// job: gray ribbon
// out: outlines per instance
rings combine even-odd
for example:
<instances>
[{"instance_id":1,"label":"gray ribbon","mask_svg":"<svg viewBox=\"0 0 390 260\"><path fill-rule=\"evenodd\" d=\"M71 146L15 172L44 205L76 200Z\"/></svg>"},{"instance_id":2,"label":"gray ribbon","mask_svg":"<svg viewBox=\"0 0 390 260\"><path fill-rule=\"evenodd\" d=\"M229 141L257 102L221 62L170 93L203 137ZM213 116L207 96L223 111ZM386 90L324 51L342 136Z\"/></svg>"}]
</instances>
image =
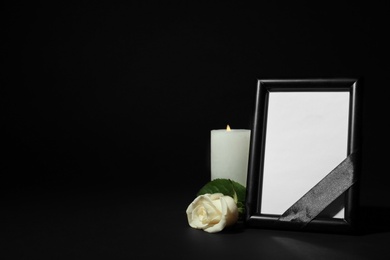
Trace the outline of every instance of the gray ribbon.
<instances>
[{"instance_id":1,"label":"gray ribbon","mask_svg":"<svg viewBox=\"0 0 390 260\"><path fill-rule=\"evenodd\" d=\"M355 183L356 180L354 170L357 158L356 153L352 153L345 159L310 190L304 195L282 214L278 220L284 222L294 222L295 226L299 228L302 228L312 220L330 204Z\"/></svg>"}]
</instances>

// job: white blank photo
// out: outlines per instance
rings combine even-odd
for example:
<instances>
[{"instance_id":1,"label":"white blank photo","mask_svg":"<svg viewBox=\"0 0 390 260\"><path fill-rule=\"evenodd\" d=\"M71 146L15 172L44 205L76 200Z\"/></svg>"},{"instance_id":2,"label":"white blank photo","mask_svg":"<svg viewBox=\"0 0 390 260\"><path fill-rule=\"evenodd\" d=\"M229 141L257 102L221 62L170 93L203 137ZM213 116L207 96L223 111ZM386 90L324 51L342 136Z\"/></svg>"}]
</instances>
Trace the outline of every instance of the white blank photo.
<instances>
[{"instance_id":1,"label":"white blank photo","mask_svg":"<svg viewBox=\"0 0 390 260\"><path fill-rule=\"evenodd\" d=\"M349 92L269 92L269 98L263 176L263 188L261 206L261 212L267 214L281 214L285 211L347 157L348 133L349 101L350 97ZM344 209L342 208L332 216L338 218L344 218Z\"/></svg>"}]
</instances>

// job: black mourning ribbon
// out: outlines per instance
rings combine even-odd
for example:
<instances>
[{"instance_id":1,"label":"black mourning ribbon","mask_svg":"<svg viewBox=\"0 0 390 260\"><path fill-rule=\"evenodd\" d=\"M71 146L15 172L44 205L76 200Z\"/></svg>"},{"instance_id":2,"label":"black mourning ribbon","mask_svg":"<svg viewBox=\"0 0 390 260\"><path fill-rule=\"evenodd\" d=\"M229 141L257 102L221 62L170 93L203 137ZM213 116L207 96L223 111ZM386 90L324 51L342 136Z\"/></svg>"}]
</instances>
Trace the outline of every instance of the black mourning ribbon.
<instances>
[{"instance_id":1,"label":"black mourning ribbon","mask_svg":"<svg viewBox=\"0 0 390 260\"><path fill-rule=\"evenodd\" d=\"M295 228L302 228L312 220L331 203L355 183L356 179L356 174L354 174L356 164L357 156L356 152L352 153L337 166L312 188L281 215L278 220L284 222L294 223Z\"/></svg>"}]
</instances>

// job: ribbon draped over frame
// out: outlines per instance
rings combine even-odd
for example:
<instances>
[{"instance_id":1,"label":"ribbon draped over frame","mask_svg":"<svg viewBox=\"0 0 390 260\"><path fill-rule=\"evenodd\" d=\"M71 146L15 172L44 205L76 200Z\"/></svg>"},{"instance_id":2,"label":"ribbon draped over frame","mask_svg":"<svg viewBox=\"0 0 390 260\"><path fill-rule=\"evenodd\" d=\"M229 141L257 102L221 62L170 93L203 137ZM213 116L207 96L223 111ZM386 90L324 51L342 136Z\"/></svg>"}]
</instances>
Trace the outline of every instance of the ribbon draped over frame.
<instances>
[{"instance_id":1,"label":"ribbon draped over frame","mask_svg":"<svg viewBox=\"0 0 390 260\"><path fill-rule=\"evenodd\" d=\"M319 182L289 208L279 217L278 221L287 222L293 222L297 228L302 228L312 220L330 204L355 183L356 179L355 169L357 158L357 152L352 153L345 159Z\"/></svg>"}]
</instances>

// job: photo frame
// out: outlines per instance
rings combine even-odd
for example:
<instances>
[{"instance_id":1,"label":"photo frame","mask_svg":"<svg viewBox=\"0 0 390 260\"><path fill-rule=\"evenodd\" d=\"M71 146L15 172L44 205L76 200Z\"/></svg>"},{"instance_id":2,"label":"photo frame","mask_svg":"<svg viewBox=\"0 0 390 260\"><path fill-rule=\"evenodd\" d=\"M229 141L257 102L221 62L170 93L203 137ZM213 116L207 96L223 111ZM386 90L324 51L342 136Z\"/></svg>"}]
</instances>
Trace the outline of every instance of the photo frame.
<instances>
[{"instance_id":1,"label":"photo frame","mask_svg":"<svg viewBox=\"0 0 390 260\"><path fill-rule=\"evenodd\" d=\"M259 79L257 86L248 167L245 221L245 225L249 227L306 231L346 233L352 233L357 229L358 207L359 177L361 169L361 114L362 84L361 79L349 78L338 78L322 79Z\"/></svg>"}]
</instances>

